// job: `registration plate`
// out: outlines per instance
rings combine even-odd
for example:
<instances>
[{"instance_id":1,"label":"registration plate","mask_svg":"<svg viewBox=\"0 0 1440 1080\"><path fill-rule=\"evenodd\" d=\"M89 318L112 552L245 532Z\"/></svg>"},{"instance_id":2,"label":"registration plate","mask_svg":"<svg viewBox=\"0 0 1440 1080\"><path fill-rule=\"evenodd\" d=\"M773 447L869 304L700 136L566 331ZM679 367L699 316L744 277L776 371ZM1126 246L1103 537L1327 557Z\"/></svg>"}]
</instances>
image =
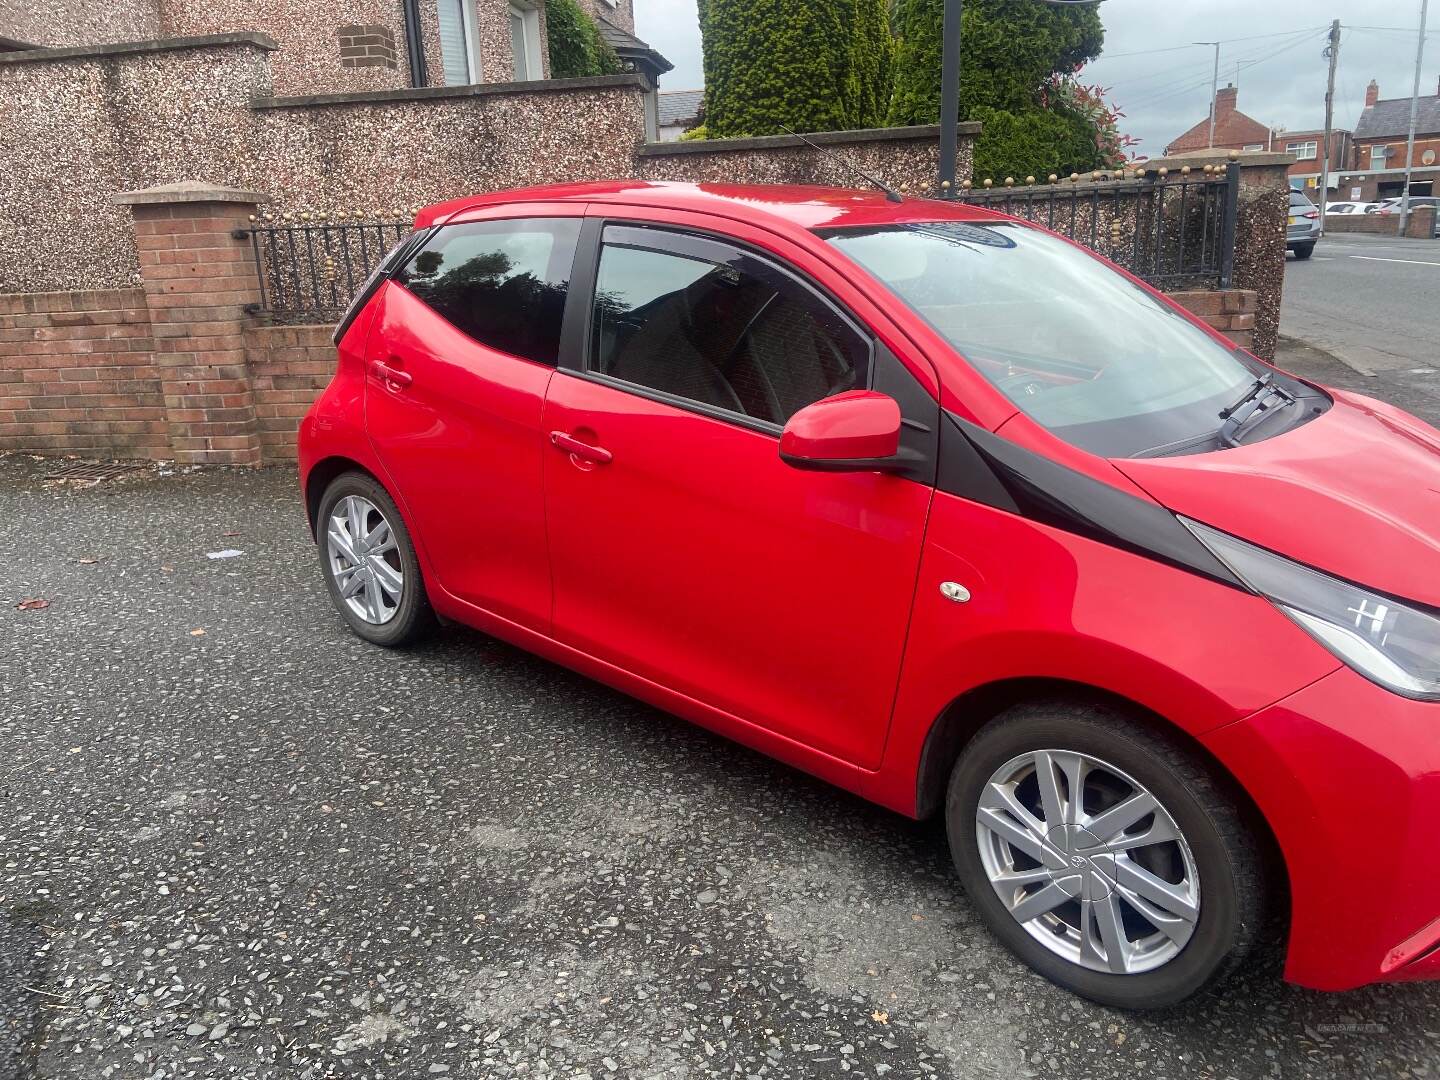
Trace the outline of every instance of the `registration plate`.
<instances>
[{"instance_id":1,"label":"registration plate","mask_svg":"<svg viewBox=\"0 0 1440 1080\"><path fill-rule=\"evenodd\" d=\"M1296 224L1298 220L1295 216L1288 217L1288 225L1292 226Z\"/></svg>"}]
</instances>

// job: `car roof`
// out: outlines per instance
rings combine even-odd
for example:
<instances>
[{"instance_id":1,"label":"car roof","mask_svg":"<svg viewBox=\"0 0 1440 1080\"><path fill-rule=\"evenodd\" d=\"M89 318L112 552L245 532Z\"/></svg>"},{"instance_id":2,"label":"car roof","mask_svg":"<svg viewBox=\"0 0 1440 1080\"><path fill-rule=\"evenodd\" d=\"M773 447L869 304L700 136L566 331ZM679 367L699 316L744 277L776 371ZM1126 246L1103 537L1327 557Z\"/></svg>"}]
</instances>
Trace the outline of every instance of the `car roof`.
<instances>
[{"instance_id":1,"label":"car roof","mask_svg":"<svg viewBox=\"0 0 1440 1080\"><path fill-rule=\"evenodd\" d=\"M909 197L893 203L880 191L808 185L754 185L619 180L528 187L460 198L432 205L419 212L415 222L417 229L444 223L467 211L510 203L598 203L708 213L771 226L780 230L836 228L916 221L955 220L1006 220L1005 215L957 202Z\"/></svg>"}]
</instances>

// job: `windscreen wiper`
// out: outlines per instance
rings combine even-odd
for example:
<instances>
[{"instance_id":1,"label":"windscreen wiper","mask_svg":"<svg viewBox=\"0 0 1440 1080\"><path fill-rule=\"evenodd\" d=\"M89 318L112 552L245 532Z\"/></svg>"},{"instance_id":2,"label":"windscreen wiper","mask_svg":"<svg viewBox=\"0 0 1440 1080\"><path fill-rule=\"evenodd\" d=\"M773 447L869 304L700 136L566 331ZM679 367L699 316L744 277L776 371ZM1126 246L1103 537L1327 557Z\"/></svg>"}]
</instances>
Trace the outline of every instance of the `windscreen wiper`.
<instances>
[{"instance_id":1,"label":"windscreen wiper","mask_svg":"<svg viewBox=\"0 0 1440 1080\"><path fill-rule=\"evenodd\" d=\"M1253 382L1242 397L1218 413L1222 423L1217 434L1223 444L1231 448L1241 445L1240 437L1244 430L1276 410L1285 408L1297 401L1296 397L1274 381L1274 371L1268 371Z\"/></svg>"}]
</instances>

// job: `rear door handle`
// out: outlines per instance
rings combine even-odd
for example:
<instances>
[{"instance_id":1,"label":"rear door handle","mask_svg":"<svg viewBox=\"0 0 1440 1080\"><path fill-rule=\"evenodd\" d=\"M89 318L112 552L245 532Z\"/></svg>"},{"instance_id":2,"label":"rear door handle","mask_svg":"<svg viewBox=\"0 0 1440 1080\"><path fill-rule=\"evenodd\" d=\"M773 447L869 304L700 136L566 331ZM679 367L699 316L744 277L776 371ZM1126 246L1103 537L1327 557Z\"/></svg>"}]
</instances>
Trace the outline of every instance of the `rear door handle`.
<instances>
[{"instance_id":1,"label":"rear door handle","mask_svg":"<svg viewBox=\"0 0 1440 1080\"><path fill-rule=\"evenodd\" d=\"M613 455L606 449L588 444L567 433L553 430L550 434L550 440L553 445L579 459L596 464L609 464L613 459Z\"/></svg>"},{"instance_id":2,"label":"rear door handle","mask_svg":"<svg viewBox=\"0 0 1440 1080\"><path fill-rule=\"evenodd\" d=\"M413 379L412 375L404 371L378 360L372 362L370 369L373 377L391 389L397 389L407 387L412 383Z\"/></svg>"}]
</instances>

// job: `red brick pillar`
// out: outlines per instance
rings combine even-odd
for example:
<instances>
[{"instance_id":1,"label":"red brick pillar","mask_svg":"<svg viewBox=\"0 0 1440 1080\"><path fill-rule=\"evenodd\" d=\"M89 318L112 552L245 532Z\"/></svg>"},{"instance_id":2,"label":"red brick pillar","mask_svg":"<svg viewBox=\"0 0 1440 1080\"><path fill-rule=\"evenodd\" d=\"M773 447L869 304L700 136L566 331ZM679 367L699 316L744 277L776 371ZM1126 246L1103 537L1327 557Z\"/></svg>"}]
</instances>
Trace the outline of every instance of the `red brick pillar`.
<instances>
[{"instance_id":1,"label":"red brick pillar","mask_svg":"<svg viewBox=\"0 0 1440 1080\"><path fill-rule=\"evenodd\" d=\"M244 349L245 306L262 300L251 241L234 237L234 231L246 227L263 194L188 182L117 194L116 201L132 207L140 268L153 329L156 365L160 376L172 452L177 463L260 465L261 455L259 431Z\"/></svg>"}]
</instances>

